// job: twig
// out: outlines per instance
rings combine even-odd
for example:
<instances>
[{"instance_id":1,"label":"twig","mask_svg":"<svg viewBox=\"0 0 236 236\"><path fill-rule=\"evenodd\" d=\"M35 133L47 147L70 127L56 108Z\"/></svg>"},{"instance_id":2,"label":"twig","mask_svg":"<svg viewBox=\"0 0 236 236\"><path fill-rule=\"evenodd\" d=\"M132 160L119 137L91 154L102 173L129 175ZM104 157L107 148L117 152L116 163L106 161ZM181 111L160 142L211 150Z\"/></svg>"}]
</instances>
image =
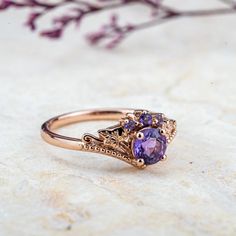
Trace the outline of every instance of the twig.
<instances>
[{"instance_id":1,"label":"twig","mask_svg":"<svg viewBox=\"0 0 236 236\"><path fill-rule=\"evenodd\" d=\"M228 6L223 8L199 10L178 10L164 4L164 0L120 0L116 1L110 0L97 0L93 3L88 2L81 0L62 0L56 3L45 2L37 0L24 0L20 2L16 0L0 0L0 12L9 8L23 9L21 8L28 8L33 10L27 18L26 25L28 27L33 31L37 29L37 23L42 17L59 8L62 8L69 5L73 7L70 12L68 9L59 17L54 17L52 21L52 27L47 30L43 30L39 32L40 36L56 39L60 38L63 34L68 25L73 23L77 25L87 16L93 14L129 6L129 5L138 4L147 7L151 10L150 20L139 24L131 24L121 25L117 22L119 21L117 14L112 15L109 22L101 27L97 32L94 32L87 35L88 41L92 44L97 44L101 42L106 42L106 48L113 48L129 35L134 32L137 32L143 29L153 27L177 18L190 17L201 17L221 15L236 13L236 2L232 0L218 0L223 3L224 3Z\"/></svg>"}]
</instances>

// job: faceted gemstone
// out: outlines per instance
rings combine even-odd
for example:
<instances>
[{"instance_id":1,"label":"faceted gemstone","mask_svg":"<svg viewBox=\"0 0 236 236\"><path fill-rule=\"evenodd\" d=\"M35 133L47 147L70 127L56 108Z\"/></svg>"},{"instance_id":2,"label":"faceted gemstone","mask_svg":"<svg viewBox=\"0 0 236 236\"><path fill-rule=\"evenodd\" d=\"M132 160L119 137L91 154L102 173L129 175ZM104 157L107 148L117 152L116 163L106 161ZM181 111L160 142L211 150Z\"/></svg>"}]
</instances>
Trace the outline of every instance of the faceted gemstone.
<instances>
[{"instance_id":1,"label":"faceted gemstone","mask_svg":"<svg viewBox=\"0 0 236 236\"><path fill-rule=\"evenodd\" d=\"M152 115L147 113L143 113L140 117L139 122L140 120L140 123L144 126L148 126L152 125Z\"/></svg>"},{"instance_id":2,"label":"faceted gemstone","mask_svg":"<svg viewBox=\"0 0 236 236\"><path fill-rule=\"evenodd\" d=\"M142 140L137 138L133 140L132 146L132 150L135 158L138 159L144 159L145 164L148 165L154 164L159 161L161 160L165 153L167 146L167 141L165 136L161 135L158 129L152 128L145 128L139 131L139 132L143 133L144 136Z\"/></svg>"},{"instance_id":3,"label":"faceted gemstone","mask_svg":"<svg viewBox=\"0 0 236 236\"><path fill-rule=\"evenodd\" d=\"M163 115L162 113L158 113L156 116L156 118L158 122L158 124L162 124L164 122Z\"/></svg>"},{"instance_id":4,"label":"faceted gemstone","mask_svg":"<svg viewBox=\"0 0 236 236\"><path fill-rule=\"evenodd\" d=\"M135 125L135 121L131 120L129 120L124 126L124 128L130 131L132 131L135 127L136 123Z\"/></svg>"}]
</instances>

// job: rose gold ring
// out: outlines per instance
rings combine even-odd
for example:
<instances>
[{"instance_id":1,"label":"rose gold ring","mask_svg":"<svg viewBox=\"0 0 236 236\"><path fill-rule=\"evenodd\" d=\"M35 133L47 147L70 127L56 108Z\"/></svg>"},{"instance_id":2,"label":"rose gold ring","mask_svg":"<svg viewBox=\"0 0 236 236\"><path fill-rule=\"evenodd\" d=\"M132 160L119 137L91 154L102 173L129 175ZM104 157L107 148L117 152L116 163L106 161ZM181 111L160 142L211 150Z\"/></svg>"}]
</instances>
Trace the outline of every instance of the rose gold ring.
<instances>
[{"instance_id":1,"label":"rose gold ring","mask_svg":"<svg viewBox=\"0 0 236 236\"><path fill-rule=\"evenodd\" d=\"M114 157L139 168L143 168L150 165L166 159L166 154L165 154L167 146L172 140L176 133L176 121L168 118L162 113L157 113L144 110L122 109L100 109L96 110L87 110L68 113L54 117L44 123L41 128L41 134L43 139L50 144L60 147L68 149L98 153ZM80 122L93 121L96 120L117 120L117 124L107 128L98 130L98 136L86 133L80 138L70 137L58 134L54 130L67 125Z\"/></svg>"}]
</instances>

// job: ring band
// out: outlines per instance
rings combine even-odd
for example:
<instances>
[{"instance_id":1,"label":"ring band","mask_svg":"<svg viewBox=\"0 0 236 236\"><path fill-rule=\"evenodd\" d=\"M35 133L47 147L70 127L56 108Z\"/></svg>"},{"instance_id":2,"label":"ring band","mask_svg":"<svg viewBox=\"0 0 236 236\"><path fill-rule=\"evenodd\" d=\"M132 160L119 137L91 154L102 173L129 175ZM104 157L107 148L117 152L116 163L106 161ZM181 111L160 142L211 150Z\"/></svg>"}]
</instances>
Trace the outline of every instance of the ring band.
<instances>
[{"instance_id":1,"label":"ring band","mask_svg":"<svg viewBox=\"0 0 236 236\"><path fill-rule=\"evenodd\" d=\"M126 162L138 168L142 168L166 159L166 154L165 154L167 146L172 140L176 133L176 121L168 118L162 113L157 113L144 110L122 109L99 109L97 110L88 110L73 112L57 116L46 121L41 128L41 134L43 139L50 144L60 147L68 149L83 151L93 152L111 156ZM98 136L86 133L80 138L70 137L58 134L54 130L70 124L96 120L116 120L117 124L111 127L98 130Z\"/></svg>"}]
</instances>

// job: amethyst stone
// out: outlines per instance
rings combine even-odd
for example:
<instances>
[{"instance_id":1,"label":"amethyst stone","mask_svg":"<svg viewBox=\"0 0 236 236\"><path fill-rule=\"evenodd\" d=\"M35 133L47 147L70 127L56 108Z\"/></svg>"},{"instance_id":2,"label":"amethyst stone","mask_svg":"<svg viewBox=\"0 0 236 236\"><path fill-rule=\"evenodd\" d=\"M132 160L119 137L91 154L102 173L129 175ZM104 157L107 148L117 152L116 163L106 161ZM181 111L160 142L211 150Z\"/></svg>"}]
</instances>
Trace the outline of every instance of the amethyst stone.
<instances>
[{"instance_id":1,"label":"amethyst stone","mask_svg":"<svg viewBox=\"0 0 236 236\"><path fill-rule=\"evenodd\" d=\"M144 126L151 126L152 124L152 115L147 113L143 113L140 117L139 119L140 123Z\"/></svg>"},{"instance_id":2,"label":"amethyst stone","mask_svg":"<svg viewBox=\"0 0 236 236\"><path fill-rule=\"evenodd\" d=\"M162 113L158 113L156 116L156 118L158 122L158 124L163 124L164 120L163 118L163 114Z\"/></svg>"},{"instance_id":3,"label":"amethyst stone","mask_svg":"<svg viewBox=\"0 0 236 236\"><path fill-rule=\"evenodd\" d=\"M130 131L134 129L136 124L135 121L131 120L129 120L124 126L124 128Z\"/></svg>"},{"instance_id":4,"label":"amethyst stone","mask_svg":"<svg viewBox=\"0 0 236 236\"><path fill-rule=\"evenodd\" d=\"M167 146L167 141L165 136L161 135L158 129L152 128L145 128L139 131L139 132L143 133L144 137L143 139L139 139L137 138L133 140L132 147L133 154L136 159L144 159L145 164L148 165L154 164L159 161L161 160L165 153Z\"/></svg>"}]
</instances>

